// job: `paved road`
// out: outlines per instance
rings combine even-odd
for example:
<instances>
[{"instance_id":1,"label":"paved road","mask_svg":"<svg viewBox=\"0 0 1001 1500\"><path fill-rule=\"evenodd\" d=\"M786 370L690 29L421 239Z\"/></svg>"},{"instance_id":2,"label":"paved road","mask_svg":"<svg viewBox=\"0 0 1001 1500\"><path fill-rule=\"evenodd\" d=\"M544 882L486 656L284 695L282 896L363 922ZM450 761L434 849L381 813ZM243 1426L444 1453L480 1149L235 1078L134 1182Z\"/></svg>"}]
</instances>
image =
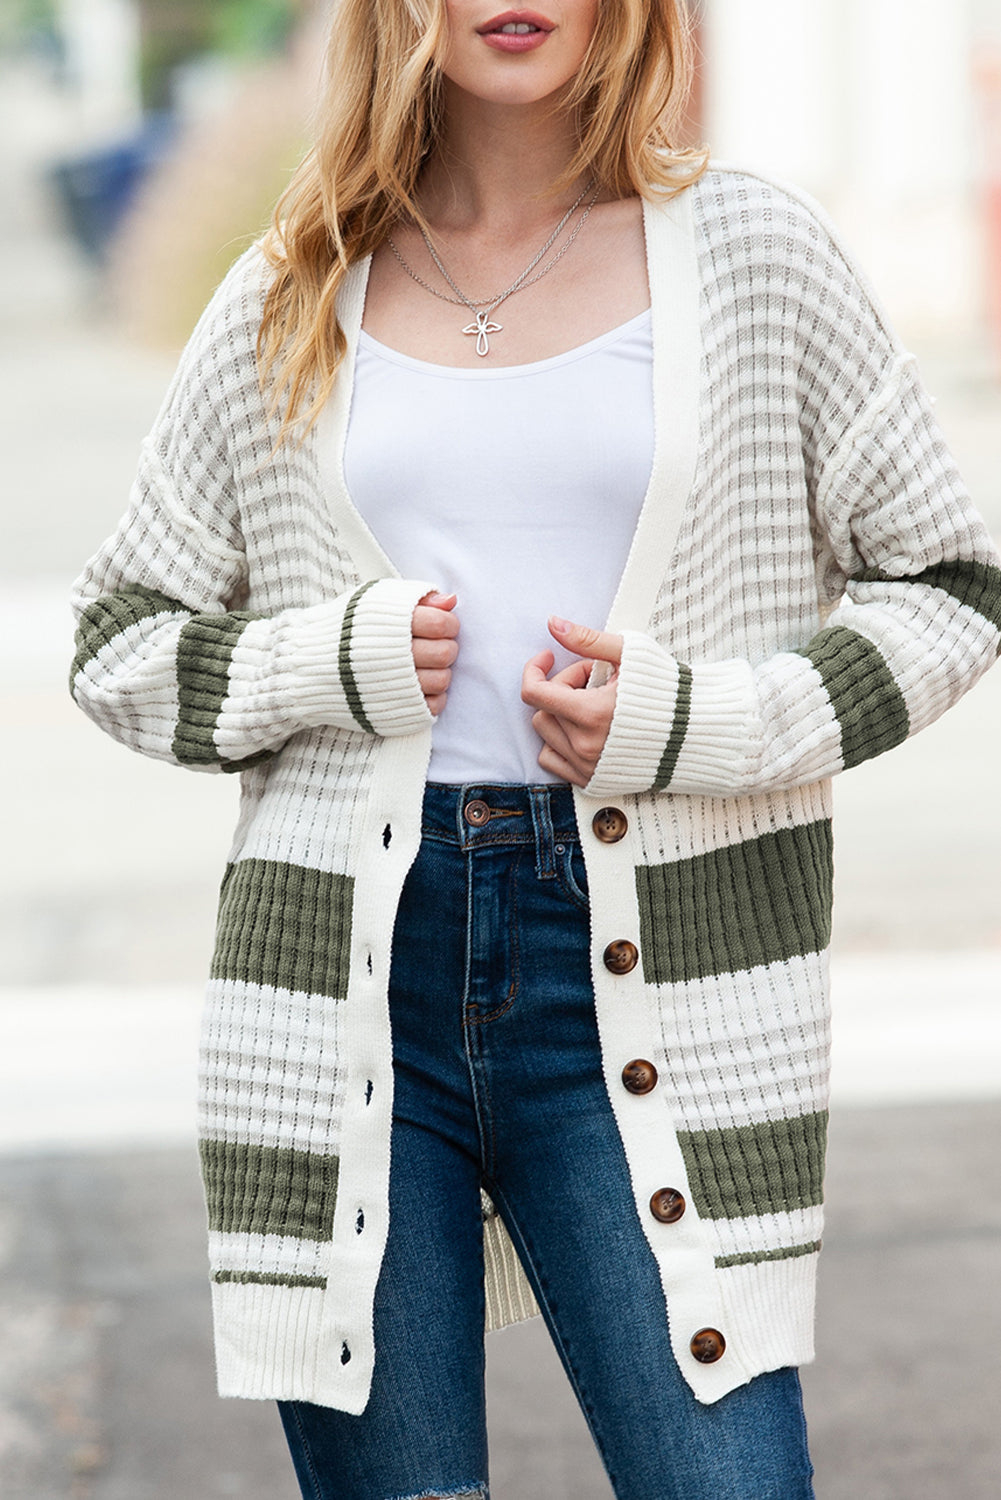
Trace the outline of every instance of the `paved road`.
<instances>
[{"instance_id":1,"label":"paved road","mask_svg":"<svg viewBox=\"0 0 1001 1500\"><path fill-rule=\"evenodd\" d=\"M201 1206L193 1152L177 1149L0 1157L0 1491L7 1500L291 1500L295 1494L273 1408L256 1403L218 1401L213 1394ZM997 1422L1000 1336L1001 1195L996 1153L1001 1102L844 1111L836 1120L831 1150L828 1229L819 1310L820 1362L803 1372L820 1500L994 1500L1001 1491L1001 1431ZM539 1321L488 1339L493 1500L609 1500L611 1492Z\"/></svg>"}]
</instances>

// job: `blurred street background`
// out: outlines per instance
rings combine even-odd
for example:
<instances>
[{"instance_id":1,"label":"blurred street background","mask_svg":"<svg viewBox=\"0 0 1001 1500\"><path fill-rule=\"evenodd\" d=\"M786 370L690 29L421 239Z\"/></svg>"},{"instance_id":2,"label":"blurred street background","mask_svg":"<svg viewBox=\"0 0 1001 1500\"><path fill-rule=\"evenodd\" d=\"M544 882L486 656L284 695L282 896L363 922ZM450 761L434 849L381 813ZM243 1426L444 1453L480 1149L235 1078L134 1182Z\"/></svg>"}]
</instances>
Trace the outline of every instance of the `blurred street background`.
<instances>
[{"instance_id":1,"label":"blurred street background","mask_svg":"<svg viewBox=\"0 0 1001 1500\"><path fill-rule=\"evenodd\" d=\"M231 778L190 775L136 757L105 739L70 705L68 584L122 512L138 451L194 318L231 259L257 234L306 141L327 7L299 0L2 0L0 18L0 610L4 860L0 875L0 1488L4 1500L292 1500L295 1490L272 1408L214 1398L201 1206L192 1131L197 1013L237 790ZM994 671L945 719L889 756L855 770L837 786L834 1114L816 1365L804 1373L820 1500L997 1500L1001 1485L1001 672ZM992 531L1001 540L1001 0L706 0L700 25L703 62L691 127L720 156L799 182L818 197L845 231L937 396L941 423ZM557 1362L537 1321L489 1341L494 1500L608 1500L610 1492Z\"/></svg>"}]
</instances>

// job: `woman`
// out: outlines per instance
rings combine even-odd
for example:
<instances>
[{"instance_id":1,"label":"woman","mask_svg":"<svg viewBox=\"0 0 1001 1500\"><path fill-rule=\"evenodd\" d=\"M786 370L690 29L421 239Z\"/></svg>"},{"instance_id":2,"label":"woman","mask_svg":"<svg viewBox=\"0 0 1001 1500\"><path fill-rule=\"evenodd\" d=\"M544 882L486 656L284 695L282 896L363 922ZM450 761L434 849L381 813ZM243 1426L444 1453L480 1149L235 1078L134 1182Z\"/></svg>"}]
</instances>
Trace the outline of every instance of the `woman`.
<instances>
[{"instance_id":1,"label":"woman","mask_svg":"<svg viewBox=\"0 0 1001 1500\"><path fill-rule=\"evenodd\" d=\"M341 1500L486 1495L482 1328L543 1311L619 1497L803 1497L812 1493L796 1366L810 1358L827 1100L830 775L900 741L952 703L995 660L1001 639L1001 571L939 437L914 372L828 226L793 193L671 147L690 72L684 15L675 0L545 0L545 9L493 12L489 0L342 0L335 13L319 145L295 178L270 236L233 268L196 330L145 450L129 514L81 579L74 694L95 720L132 746L188 766L242 772L242 811L223 888L204 1035L202 1120L220 1391L278 1400L304 1495Z\"/></svg>"}]
</instances>

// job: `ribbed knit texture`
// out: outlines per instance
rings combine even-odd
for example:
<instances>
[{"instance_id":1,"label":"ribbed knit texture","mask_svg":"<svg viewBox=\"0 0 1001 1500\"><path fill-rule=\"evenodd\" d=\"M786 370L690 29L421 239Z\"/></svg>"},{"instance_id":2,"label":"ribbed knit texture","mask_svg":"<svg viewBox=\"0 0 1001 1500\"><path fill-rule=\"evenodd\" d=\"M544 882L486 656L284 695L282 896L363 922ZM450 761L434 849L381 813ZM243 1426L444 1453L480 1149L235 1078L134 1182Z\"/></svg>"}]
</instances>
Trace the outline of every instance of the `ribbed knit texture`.
<instances>
[{"instance_id":1,"label":"ribbed knit texture","mask_svg":"<svg viewBox=\"0 0 1001 1500\"><path fill-rule=\"evenodd\" d=\"M576 798L592 901L595 1000L611 1102L630 1164L639 1219L659 1266L677 1359L697 1396L711 1402L760 1371L811 1357L813 1280L821 1233L829 1033L827 966L832 874L828 777L894 745L952 704L996 658L1001 640L1001 570L946 451L915 373L822 216L792 193L740 172L715 169L678 200L645 210L653 312L657 446L649 493L609 624L626 637L614 722L591 785ZM148 442L127 517L78 582L74 696L99 724L135 749L197 769L242 771L242 810L223 887L204 1029L200 1133L208 1206L220 1387L225 1394L305 1399L361 1411L373 1366L372 1301L387 1232L392 1080L387 991L395 903L417 846L430 723L410 657L410 612L432 583L397 578L348 501L341 464L366 267L351 272L340 309L351 350L329 410L313 437L278 448L263 411L253 356L266 273L253 251L232 270L197 328ZM487 1215L488 1322L528 1315L534 1305L502 1224ZM624 1090L621 1068L634 1057L654 1063L659 1084L645 1097ZM697 1363L688 1341L706 1326L722 1331L727 1351L715 1364ZM648 1203L665 1186L683 1194L688 1209L675 1224L656 1221ZM606 804L625 812L627 836L606 845L590 826ZM607 943L636 943L637 968L615 975L602 962Z\"/></svg>"}]
</instances>

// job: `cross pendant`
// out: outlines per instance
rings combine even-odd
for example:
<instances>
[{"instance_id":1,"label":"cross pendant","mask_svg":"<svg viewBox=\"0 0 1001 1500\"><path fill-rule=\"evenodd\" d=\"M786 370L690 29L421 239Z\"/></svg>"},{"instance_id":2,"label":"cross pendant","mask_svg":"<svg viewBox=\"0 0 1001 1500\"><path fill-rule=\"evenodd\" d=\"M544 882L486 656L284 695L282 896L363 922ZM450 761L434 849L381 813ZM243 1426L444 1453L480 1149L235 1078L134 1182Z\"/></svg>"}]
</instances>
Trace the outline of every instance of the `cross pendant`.
<instances>
[{"instance_id":1,"label":"cross pendant","mask_svg":"<svg viewBox=\"0 0 1001 1500\"><path fill-rule=\"evenodd\" d=\"M467 335L476 335L476 353L480 356L486 356L489 352L488 335L502 330L503 325L489 321L489 309L475 313L475 323L470 323L463 328L462 332Z\"/></svg>"}]
</instances>

